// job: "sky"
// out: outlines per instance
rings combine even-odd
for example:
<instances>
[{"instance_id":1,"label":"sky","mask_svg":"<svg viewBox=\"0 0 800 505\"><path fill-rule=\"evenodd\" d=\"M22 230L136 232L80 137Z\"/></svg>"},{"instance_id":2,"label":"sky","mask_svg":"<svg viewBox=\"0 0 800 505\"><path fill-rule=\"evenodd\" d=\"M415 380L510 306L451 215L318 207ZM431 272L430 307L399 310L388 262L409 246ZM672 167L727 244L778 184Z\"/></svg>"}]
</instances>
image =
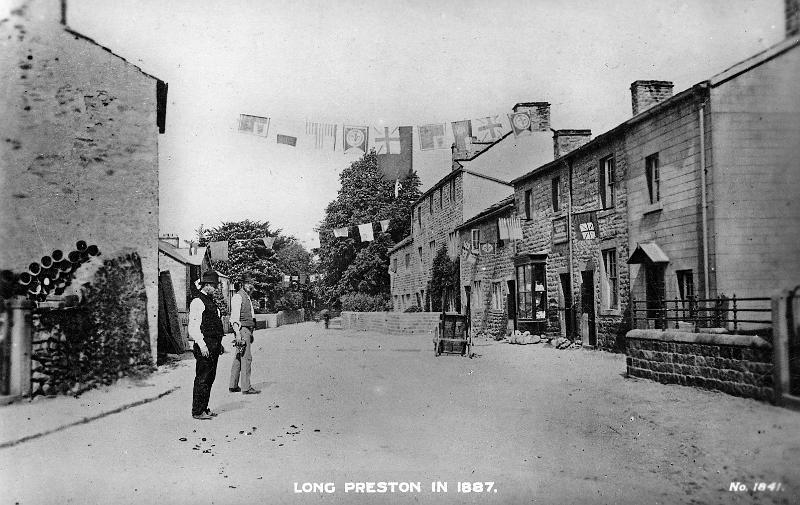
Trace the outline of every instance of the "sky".
<instances>
[{"instance_id":1,"label":"sky","mask_svg":"<svg viewBox=\"0 0 800 505\"><path fill-rule=\"evenodd\" d=\"M784 39L783 0L642 1L470 0L358 0L322 1L230 0L223 2L188 0L69 0L67 24L169 84L166 133L159 136L159 231L194 239L196 229L244 219L266 221L310 246L327 204L337 196L340 171L357 157L308 149L294 148L236 131L239 113L270 117L275 124L313 121L343 124L393 126L441 123L508 113L516 102L550 101L552 128L590 128L595 137L631 117L630 83L638 79L673 80L677 93ZM450 170L450 150L419 151L415 142L414 165L426 189Z\"/></svg>"}]
</instances>

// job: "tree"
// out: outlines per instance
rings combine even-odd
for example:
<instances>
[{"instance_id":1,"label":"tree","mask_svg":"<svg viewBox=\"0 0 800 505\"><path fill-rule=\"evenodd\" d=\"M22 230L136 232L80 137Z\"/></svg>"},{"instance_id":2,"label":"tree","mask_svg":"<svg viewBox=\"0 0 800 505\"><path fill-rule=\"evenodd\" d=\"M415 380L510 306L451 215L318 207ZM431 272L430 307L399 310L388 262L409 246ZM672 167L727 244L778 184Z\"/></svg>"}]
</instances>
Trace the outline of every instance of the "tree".
<instances>
[{"instance_id":1,"label":"tree","mask_svg":"<svg viewBox=\"0 0 800 505\"><path fill-rule=\"evenodd\" d=\"M245 220L237 222L224 222L216 228L198 229L198 239L201 246L206 246L211 242L228 241L228 261L214 260L214 268L228 276L235 282L246 276L253 278L254 290L253 299L268 298L268 310L273 310L277 304L284 308L294 309L302 307L304 298L301 294L299 303L297 296L287 296L286 292L291 291L291 286L283 286L283 275L307 275L310 265L310 255L294 237L281 235L281 229L271 230L268 222ZM266 247L263 240L266 236L275 238L271 248Z\"/></svg>"},{"instance_id":2,"label":"tree","mask_svg":"<svg viewBox=\"0 0 800 505\"><path fill-rule=\"evenodd\" d=\"M395 182L384 179L377 163L377 156L373 150L343 170L340 176L340 188L336 199L328 204L325 217L320 224L321 234L319 254L320 261L319 270L325 274L318 293L327 305L337 306L341 296L350 293L361 293L378 297L388 297L390 289L388 270L389 260L388 250L410 233L410 219L412 204L420 197L418 176L413 172L402 181L399 196L395 197ZM370 242L360 241L353 237L335 238L332 232L333 228L351 227L366 223L374 223L375 240ZM376 223L387 218L390 222L387 233L382 233Z\"/></svg>"},{"instance_id":3,"label":"tree","mask_svg":"<svg viewBox=\"0 0 800 505\"><path fill-rule=\"evenodd\" d=\"M442 246L438 251L433 261L431 275L430 287L429 291L432 306L432 310L437 312L442 310L442 301L449 302L453 304L456 311L460 311L460 300L459 283L460 270L458 261L452 260L449 256L446 247Z\"/></svg>"}]
</instances>

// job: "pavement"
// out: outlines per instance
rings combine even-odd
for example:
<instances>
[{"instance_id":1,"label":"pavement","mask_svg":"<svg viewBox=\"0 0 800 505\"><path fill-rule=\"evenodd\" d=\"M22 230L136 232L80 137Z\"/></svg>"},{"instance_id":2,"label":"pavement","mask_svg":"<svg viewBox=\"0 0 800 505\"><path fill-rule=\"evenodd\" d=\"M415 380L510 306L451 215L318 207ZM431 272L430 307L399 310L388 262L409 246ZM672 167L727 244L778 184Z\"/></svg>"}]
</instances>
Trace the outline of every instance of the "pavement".
<instances>
[{"instance_id":1,"label":"pavement","mask_svg":"<svg viewBox=\"0 0 800 505\"><path fill-rule=\"evenodd\" d=\"M435 356L428 336L397 336L323 328L320 322L255 331L253 383L263 394L248 396L226 391L232 354L222 355L210 405L220 416L208 422L189 417L194 360L185 360L138 383L122 383L75 398L58 398L0 408L4 440L19 440L37 433L49 433L0 448L0 502L25 504L52 503L399 503L587 503L642 504L800 503L800 416L797 412L716 392L624 377L625 356L598 351L559 350L541 345L515 345L489 340L476 341L474 360L459 356ZM420 483L420 490L370 488L368 482ZM759 482L776 485L758 492Z\"/></svg>"}]
</instances>

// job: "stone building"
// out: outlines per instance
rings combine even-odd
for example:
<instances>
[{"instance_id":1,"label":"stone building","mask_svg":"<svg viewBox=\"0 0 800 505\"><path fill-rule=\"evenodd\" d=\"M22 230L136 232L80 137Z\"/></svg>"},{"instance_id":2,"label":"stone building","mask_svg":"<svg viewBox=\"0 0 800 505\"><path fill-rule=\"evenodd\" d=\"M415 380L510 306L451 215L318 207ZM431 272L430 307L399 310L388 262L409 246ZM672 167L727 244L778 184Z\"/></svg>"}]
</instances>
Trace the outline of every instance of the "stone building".
<instances>
[{"instance_id":1,"label":"stone building","mask_svg":"<svg viewBox=\"0 0 800 505\"><path fill-rule=\"evenodd\" d=\"M80 239L97 245L105 258L112 258L125 247L134 250L141 259L151 351L155 363L157 338L158 226L158 135L165 130L167 84L87 37L70 29L66 23L66 0L31 0L18 3L7 18L0 20L0 97L0 114L4 118L0 123L0 235L5 239L0 251L0 267L18 272L26 270L28 264L58 249L68 251Z\"/></svg>"},{"instance_id":2,"label":"stone building","mask_svg":"<svg viewBox=\"0 0 800 505\"><path fill-rule=\"evenodd\" d=\"M517 138L510 133L492 143L469 142L462 152L453 147L452 170L438 181L415 202L412 208L412 232L408 240L403 241L390 251L390 270L392 277L392 292L393 310L401 311L416 303L425 304L433 259L440 247L445 247L453 259L457 258L460 250L456 228L493 204L511 195L513 191L510 181L518 175L552 158L552 145L550 139L550 108L547 102L530 102L515 104L513 111L529 110L537 130ZM457 302L450 300L450 309L454 309ZM463 304L465 295L462 291L459 301Z\"/></svg>"},{"instance_id":3,"label":"stone building","mask_svg":"<svg viewBox=\"0 0 800 505\"><path fill-rule=\"evenodd\" d=\"M500 238L500 220L510 218L514 213L514 199L513 195L496 203L456 228L461 246L460 251L460 284L465 292L465 306L469 311L472 329L477 332L487 332L493 335L504 335L509 328L513 328L514 303L509 313L508 300L509 292L513 303L513 289L509 290L509 286L513 286L514 278L513 259L516 247L515 241Z\"/></svg>"}]
</instances>

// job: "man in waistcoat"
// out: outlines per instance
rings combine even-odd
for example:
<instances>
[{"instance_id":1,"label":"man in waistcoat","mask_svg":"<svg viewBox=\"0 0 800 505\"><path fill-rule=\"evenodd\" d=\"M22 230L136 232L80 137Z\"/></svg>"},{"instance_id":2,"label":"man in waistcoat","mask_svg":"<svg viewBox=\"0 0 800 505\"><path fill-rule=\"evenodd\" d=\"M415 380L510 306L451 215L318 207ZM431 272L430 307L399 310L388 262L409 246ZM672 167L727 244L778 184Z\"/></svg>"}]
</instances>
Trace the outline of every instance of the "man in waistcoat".
<instances>
[{"instance_id":1,"label":"man in waistcoat","mask_svg":"<svg viewBox=\"0 0 800 505\"><path fill-rule=\"evenodd\" d=\"M213 297L219 283L218 275L215 271L204 272L200 281L200 291L197 297L190 303L188 333L194 341L193 350L196 361L196 373L193 390L192 415L193 419L206 420L211 419L217 415L209 410L208 406L211 389L215 378L218 360L221 350L221 342L224 335L224 331L220 311Z\"/></svg>"},{"instance_id":2,"label":"man in waistcoat","mask_svg":"<svg viewBox=\"0 0 800 505\"><path fill-rule=\"evenodd\" d=\"M254 288L252 278L246 277L242 280L242 288L231 297L231 311L230 322L235 335L234 343L238 350L232 364L229 386L229 392L241 392L245 394L257 394L261 392L252 387L250 380L251 376L253 333L255 327L254 310L250 295Z\"/></svg>"}]
</instances>

